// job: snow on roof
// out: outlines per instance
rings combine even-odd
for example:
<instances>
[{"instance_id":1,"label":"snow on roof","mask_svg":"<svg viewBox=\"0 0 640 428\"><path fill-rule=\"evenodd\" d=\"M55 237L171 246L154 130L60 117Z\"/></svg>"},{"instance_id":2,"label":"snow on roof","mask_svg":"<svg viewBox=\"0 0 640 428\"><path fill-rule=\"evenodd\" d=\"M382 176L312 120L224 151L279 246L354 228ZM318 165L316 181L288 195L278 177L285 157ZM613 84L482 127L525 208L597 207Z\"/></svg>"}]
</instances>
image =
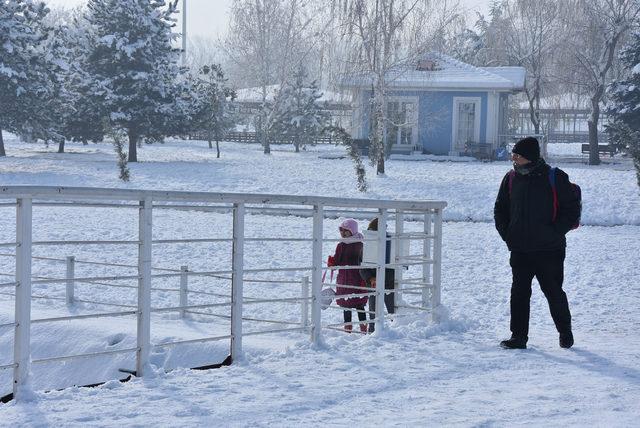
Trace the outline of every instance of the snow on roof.
<instances>
[{"instance_id":1,"label":"snow on roof","mask_svg":"<svg viewBox=\"0 0 640 428\"><path fill-rule=\"evenodd\" d=\"M502 77L515 83L517 87L523 89L524 87L526 72L523 67L513 66L501 66L497 67L480 67L484 70L491 73Z\"/></svg>"},{"instance_id":2,"label":"snow on roof","mask_svg":"<svg viewBox=\"0 0 640 428\"><path fill-rule=\"evenodd\" d=\"M387 79L391 87L417 88L454 89L488 89L518 91L524 89L524 80L526 72L523 67L490 67L480 68L460 61L438 52L430 52L408 66L399 67L387 73ZM372 82L371 74L347 77L343 82L344 87L357 87L370 86Z\"/></svg>"},{"instance_id":3,"label":"snow on roof","mask_svg":"<svg viewBox=\"0 0 640 428\"><path fill-rule=\"evenodd\" d=\"M252 87L250 88L244 88L236 90L236 96L235 101L241 103L261 103L263 99L263 87ZM350 104L351 100L351 96L346 94L320 89L319 92L323 95L317 100L322 103L326 102L330 104ZM281 86L276 84L266 86L266 101L271 103Z\"/></svg>"}]
</instances>

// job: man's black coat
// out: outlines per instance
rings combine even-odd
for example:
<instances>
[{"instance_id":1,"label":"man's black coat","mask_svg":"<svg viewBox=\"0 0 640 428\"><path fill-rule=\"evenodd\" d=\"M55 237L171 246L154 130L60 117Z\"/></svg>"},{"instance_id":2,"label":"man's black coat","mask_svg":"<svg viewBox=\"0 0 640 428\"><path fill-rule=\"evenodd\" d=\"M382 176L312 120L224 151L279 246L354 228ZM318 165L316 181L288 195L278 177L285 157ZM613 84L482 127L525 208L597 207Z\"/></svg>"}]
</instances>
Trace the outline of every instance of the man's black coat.
<instances>
[{"instance_id":1,"label":"man's black coat","mask_svg":"<svg viewBox=\"0 0 640 428\"><path fill-rule=\"evenodd\" d=\"M529 174L523 175L516 172L512 179L511 193L509 189L509 172L503 178L494 207L494 217L496 229L511 251L526 252L555 250L565 248L566 244L565 235L578 220L580 213L580 206L576 195L569 181L568 175L560 169L556 169L556 189L558 200L558 207L557 218L553 222L553 193L549 176L550 167L542 160Z\"/></svg>"}]
</instances>

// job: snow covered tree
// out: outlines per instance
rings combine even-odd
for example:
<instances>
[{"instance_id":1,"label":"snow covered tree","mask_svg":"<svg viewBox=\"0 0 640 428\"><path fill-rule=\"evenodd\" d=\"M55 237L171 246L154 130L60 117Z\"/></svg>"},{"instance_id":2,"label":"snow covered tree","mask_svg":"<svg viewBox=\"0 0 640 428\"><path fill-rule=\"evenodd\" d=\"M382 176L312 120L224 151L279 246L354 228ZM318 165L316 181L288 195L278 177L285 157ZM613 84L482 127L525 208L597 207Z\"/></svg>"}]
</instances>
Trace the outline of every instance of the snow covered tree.
<instances>
[{"instance_id":1,"label":"snow covered tree","mask_svg":"<svg viewBox=\"0 0 640 428\"><path fill-rule=\"evenodd\" d=\"M268 86L277 83L279 79L277 63L281 60L281 47L280 43L283 32L282 24L285 13L283 2L279 0L234 0L231 9L229 31L224 46L231 63L236 67L239 73L245 74L243 81L250 85L255 84L262 88L262 107L254 120L257 135L260 142L263 146L265 155L270 153L270 139L268 131L272 123L272 112L267 104Z\"/></svg>"},{"instance_id":2,"label":"snow covered tree","mask_svg":"<svg viewBox=\"0 0 640 428\"><path fill-rule=\"evenodd\" d=\"M590 104L590 112L588 120L589 142L590 147L589 164L596 165L600 163L598 147L598 126L600 115L600 106L604 99L606 89L611 79L611 73L621 41L631 27L633 22L640 16L640 0L575 0L569 4L567 15L572 19L571 26L573 33L566 37L569 53L564 59L573 57L574 61L564 61L572 65L571 69L566 74L576 87L589 96Z\"/></svg>"},{"instance_id":3,"label":"snow covered tree","mask_svg":"<svg viewBox=\"0 0 640 428\"><path fill-rule=\"evenodd\" d=\"M274 125L276 118L275 114L278 110L269 99L269 85L284 86L291 78L292 74L310 52L306 45L308 38L307 30L311 24L311 20L305 11L315 2L310 0L234 0L231 8L229 30L223 46L233 73L246 85L260 87L262 99L261 108L254 120L257 135L266 155L270 153L270 131Z\"/></svg>"},{"instance_id":4,"label":"snow covered tree","mask_svg":"<svg viewBox=\"0 0 640 428\"><path fill-rule=\"evenodd\" d=\"M483 46L483 42L481 37L478 32L468 28L464 28L460 32L456 33L450 41L450 55L465 63L474 64L478 64L478 57Z\"/></svg>"},{"instance_id":5,"label":"snow covered tree","mask_svg":"<svg viewBox=\"0 0 640 428\"><path fill-rule=\"evenodd\" d=\"M200 70L200 72L196 78L194 91L196 104L191 125L192 129L204 133L210 148L212 148L212 141L216 141L217 158L220 157L219 141L223 139L225 134L234 124L233 116L229 104L235 97L235 93L231 88L227 87L227 80L221 67L217 64L203 66Z\"/></svg>"},{"instance_id":6,"label":"snow covered tree","mask_svg":"<svg viewBox=\"0 0 640 428\"><path fill-rule=\"evenodd\" d=\"M611 115L612 121L608 127L611 142L626 149L633 157L637 175L638 186L640 186L640 30L636 30L631 35L627 44L620 54L620 59L623 65L629 72L628 79L613 82L609 88L610 106L607 111Z\"/></svg>"},{"instance_id":7,"label":"snow covered tree","mask_svg":"<svg viewBox=\"0 0 640 428\"><path fill-rule=\"evenodd\" d=\"M293 82L282 87L276 96L274 104L278 110L272 133L278 140L291 140L294 146L295 152L299 152L301 147L312 144L329 122L330 118L329 114L321 105L319 100L322 96L315 81L307 83L308 77L304 67L300 67L296 73Z\"/></svg>"},{"instance_id":8,"label":"snow covered tree","mask_svg":"<svg viewBox=\"0 0 640 428\"><path fill-rule=\"evenodd\" d=\"M73 104L74 94L71 87L67 84L69 79L70 65L72 61L70 44L71 40L67 37L69 33L69 27L63 22L55 22L48 28L47 37L44 42L44 53L42 59L46 65L46 75L49 90L32 105L33 112L31 115L32 121L38 128L32 135L36 138L41 139L47 143L51 141L58 144L58 153L64 153L66 123L74 114Z\"/></svg>"},{"instance_id":9,"label":"snow covered tree","mask_svg":"<svg viewBox=\"0 0 640 428\"><path fill-rule=\"evenodd\" d=\"M552 0L529 1L525 0L502 0L492 3L488 20L481 16L475 25L480 31L482 48L476 64L484 66L504 65L521 66L526 69L525 91L529 112L529 118L536 134L542 133L543 125L540 115L540 100L550 89L554 81L554 70L555 53L564 41L562 35L563 29L559 12L559 2Z\"/></svg>"},{"instance_id":10,"label":"snow covered tree","mask_svg":"<svg viewBox=\"0 0 640 428\"><path fill-rule=\"evenodd\" d=\"M183 93L177 82L183 72L178 65L180 51L172 47L172 42L177 36L171 32L176 20L171 16L176 12L177 0L168 3L163 0L88 0L86 20L91 24L93 33L85 70L91 75L94 85L93 94L104 100L112 126L126 130L128 140L128 162L137 162L137 144L142 141L158 141L172 131L173 115L177 114L177 102Z\"/></svg>"},{"instance_id":11,"label":"snow covered tree","mask_svg":"<svg viewBox=\"0 0 640 428\"><path fill-rule=\"evenodd\" d=\"M391 70L406 58L401 50L402 42L402 29L408 18L415 9L418 2L406 0L378 0L371 2L364 0L353 0L345 3L344 13L341 19L343 27L347 29L345 36L352 44L352 51L360 61L359 68L372 79L371 112L372 130L370 136L370 148L369 153L372 164L376 166L376 172L382 176L385 172L385 147L384 138L387 119L386 111L387 97L389 82L387 75Z\"/></svg>"},{"instance_id":12,"label":"snow covered tree","mask_svg":"<svg viewBox=\"0 0 640 428\"><path fill-rule=\"evenodd\" d=\"M439 33L445 31L449 33L449 23L457 24L458 15L456 9L448 1L388 0L334 0L341 4L341 12L336 20L339 24L337 29L342 36L342 43L346 44L349 55L344 60L349 67L345 74L350 74L371 82L370 112L369 116L371 125L369 158L378 175L385 175L385 160L390 154L392 142L390 138L385 143L385 136L388 125L394 125L391 115L388 100L393 72L415 61L429 50L442 44L449 36L443 38Z\"/></svg>"},{"instance_id":13,"label":"snow covered tree","mask_svg":"<svg viewBox=\"0 0 640 428\"><path fill-rule=\"evenodd\" d=\"M32 128L40 128L42 122L35 116L38 111L39 98L48 94L51 90L46 69L46 65L43 59L43 49L46 33L42 22L48 11L44 3L27 0L0 0L0 156L5 156L4 142L2 136L2 131L7 130L14 133L23 134L30 132Z\"/></svg>"},{"instance_id":14,"label":"snow covered tree","mask_svg":"<svg viewBox=\"0 0 640 428\"><path fill-rule=\"evenodd\" d=\"M95 43L92 39L94 35L90 24L82 13L77 13L73 18L73 24L69 26L66 36L70 59L66 79L67 91L70 95L70 104L73 110L65 122L65 137L72 141L79 141L86 145L88 141L97 142L102 141L106 132L105 127L108 114L104 88L99 88L100 82L95 82L86 67L90 49Z\"/></svg>"}]
</instances>

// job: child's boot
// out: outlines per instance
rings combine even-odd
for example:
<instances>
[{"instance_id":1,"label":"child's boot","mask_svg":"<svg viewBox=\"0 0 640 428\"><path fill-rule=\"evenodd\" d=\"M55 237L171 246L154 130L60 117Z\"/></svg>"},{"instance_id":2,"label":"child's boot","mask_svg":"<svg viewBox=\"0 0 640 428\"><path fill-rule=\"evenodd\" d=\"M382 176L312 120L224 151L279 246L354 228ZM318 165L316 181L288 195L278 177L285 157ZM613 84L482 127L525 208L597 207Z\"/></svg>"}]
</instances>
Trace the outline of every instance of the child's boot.
<instances>
[{"instance_id":1,"label":"child's boot","mask_svg":"<svg viewBox=\"0 0 640 428\"><path fill-rule=\"evenodd\" d=\"M360 326L360 331L365 334L367 333L367 331L368 327L366 323L361 323Z\"/></svg>"}]
</instances>

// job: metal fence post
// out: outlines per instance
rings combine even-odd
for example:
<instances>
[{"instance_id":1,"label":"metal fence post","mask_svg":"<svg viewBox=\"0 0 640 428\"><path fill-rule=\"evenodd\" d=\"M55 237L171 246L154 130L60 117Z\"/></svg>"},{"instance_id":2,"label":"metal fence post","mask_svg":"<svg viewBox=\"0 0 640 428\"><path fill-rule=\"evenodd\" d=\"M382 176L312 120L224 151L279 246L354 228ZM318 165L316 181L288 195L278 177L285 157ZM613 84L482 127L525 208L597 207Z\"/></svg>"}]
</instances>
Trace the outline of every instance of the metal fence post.
<instances>
[{"instance_id":1,"label":"metal fence post","mask_svg":"<svg viewBox=\"0 0 640 428\"><path fill-rule=\"evenodd\" d=\"M424 214L424 229L423 229L425 236L423 240L423 257L425 261L422 266L422 286L424 287L422 290L422 307L426 308L429 307L429 303L430 293L433 294L433 283L431 280L431 246L432 238L430 238L432 226L432 213L429 211Z\"/></svg>"},{"instance_id":2,"label":"metal fence post","mask_svg":"<svg viewBox=\"0 0 640 428\"><path fill-rule=\"evenodd\" d=\"M75 261L75 256L67 256L66 261L66 296L65 294L67 304L70 305L74 303L74 295Z\"/></svg>"},{"instance_id":3,"label":"metal fence post","mask_svg":"<svg viewBox=\"0 0 640 428\"><path fill-rule=\"evenodd\" d=\"M384 327L384 310L385 304L384 300L386 264L387 253L386 248L387 238L386 234L387 220L387 209L380 209L378 219L378 249L376 273L376 283L375 294L376 298L375 319L375 330L379 332L383 331Z\"/></svg>"},{"instance_id":4,"label":"metal fence post","mask_svg":"<svg viewBox=\"0 0 640 428\"><path fill-rule=\"evenodd\" d=\"M231 355L232 361L241 358L242 352L242 330L243 298L244 233L245 203L235 203L233 211L233 238L232 261L232 288L231 327Z\"/></svg>"},{"instance_id":5,"label":"metal fence post","mask_svg":"<svg viewBox=\"0 0 640 428\"><path fill-rule=\"evenodd\" d=\"M136 376L144 376L147 369L150 351L150 321L151 299L151 272L152 250L152 199L146 198L140 202L139 215L139 236L138 259L138 302L137 325L137 343Z\"/></svg>"},{"instance_id":6,"label":"metal fence post","mask_svg":"<svg viewBox=\"0 0 640 428\"><path fill-rule=\"evenodd\" d=\"M309 276L303 276L301 283L301 295L302 299L301 306L301 325L304 327L308 327L309 323L309 300L308 302L309 296Z\"/></svg>"},{"instance_id":7,"label":"metal fence post","mask_svg":"<svg viewBox=\"0 0 640 428\"><path fill-rule=\"evenodd\" d=\"M181 274L180 277L180 307L185 308L188 304L188 266L184 265L180 267ZM180 313L180 317L183 318L186 316L186 310L181 308Z\"/></svg>"},{"instance_id":8,"label":"metal fence post","mask_svg":"<svg viewBox=\"0 0 640 428\"><path fill-rule=\"evenodd\" d=\"M313 207L313 229L312 264L312 320L311 339L313 344L317 344L321 343L321 330L322 326L321 321L321 301L322 279L322 265L323 257L322 253L323 247L323 207L320 203Z\"/></svg>"},{"instance_id":9,"label":"metal fence post","mask_svg":"<svg viewBox=\"0 0 640 428\"><path fill-rule=\"evenodd\" d=\"M398 300L399 295L397 292L402 281L403 273L403 267L399 265L401 258L405 255L403 251L400 251L404 248L405 242L409 247L410 241L405 239L401 236L404 232L404 214L402 210L396 210L395 227L396 240L395 245L395 258L394 263L396 264L395 268L393 294L394 312L397 312Z\"/></svg>"},{"instance_id":10,"label":"metal fence post","mask_svg":"<svg viewBox=\"0 0 640 428\"><path fill-rule=\"evenodd\" d=\"M31 290L32 224L32 200L27 198L17 200L16 223L16 284L15 309L14 364L13 394L16 400L20 400L28 387L31 366L30 345Z\"/></svg>"},{"instance_id":11,"label":"metal fence post","mask_svg":"<svg viewBox=\"0 0 640 428\"><path fill-rule=\"evenodd\" d=\"M433 261L433 274L432 276L433 282L431 298L432 318L433 322L440 322L441 290L441 271L442 231L442 209L435 209L434 238Z\"/></svg>"}]
</instances>

